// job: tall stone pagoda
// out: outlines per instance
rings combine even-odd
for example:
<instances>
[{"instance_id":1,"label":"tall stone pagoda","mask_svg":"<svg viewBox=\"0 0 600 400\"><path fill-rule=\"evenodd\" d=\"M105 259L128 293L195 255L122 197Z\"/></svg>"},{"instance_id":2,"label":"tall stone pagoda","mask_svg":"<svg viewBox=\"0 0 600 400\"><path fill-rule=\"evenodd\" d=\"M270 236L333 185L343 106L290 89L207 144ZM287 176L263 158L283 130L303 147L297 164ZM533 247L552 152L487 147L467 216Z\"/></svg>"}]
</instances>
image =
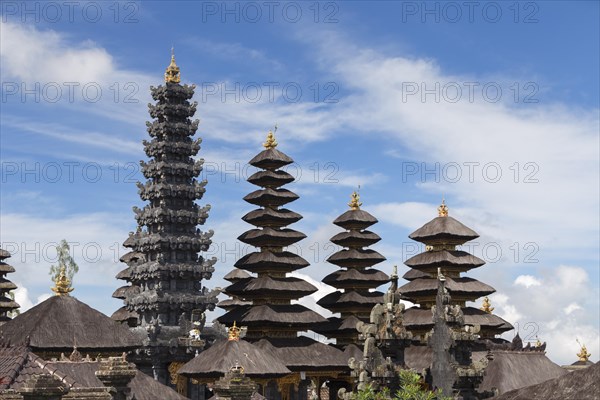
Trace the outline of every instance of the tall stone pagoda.
<instances>
[{"instance_id":1,"label":"tall stone pagoda","mask_svg":"<svg viewBox=\"0 0 600 400\"><path fill-rule=\"evenodd\" d=\"M293 304L294 301L318 291L314 286L300 278L289 276L291 272L306 268L309 264L303 257L286 250L286 247L299 242L305 235L286 226L302 219L301 215L282 207L298 198L296 194L282 187L295 179L281 168L292 163L292 159L276 148L277 143L271 130L264 145L265 149L248 163L260 170L249 177L247 181L261 188L243 197L246 202L260 207L244 215L242 219L256 227L239 236L239 240L259 249L240 258L234 266L257 275L240 280L225 288L225 293L252 304L235 306L217 320L221 324L247 327L246 340L253 342L265 352L276 355L293 373L288 379L267 385L268 391L275 390L285 398L306 392L308 381L301 376L310 377L317 380L331 376L332 371L342 371L348 368L342 352L334 347L315 341L305 336L298 336L299 332L311 330L328 321L324 317L300 304Z\"/></svg>"},{"instance_id":2,"label":"tall stone pagoda","mask_svg":"<svg viewBox=\"0 0 600 400\"><path fill-rule=\"evenodd\" d=\"M327 261L341 268L327 276L321 281L339 290L325 296L319 300L318 304L334 313L340 313L341 317L331 317L328 324L318 332L330 338L335 338L337 346L342 348L351 343L358 344L358 337L356 329L357 322L369 322L371 311L375 305L383 302L383 293L372 290L389 281L389 277L381 271L371 267L386 260L381 254L367 247L376 243L381 240L380 236L366 229L378 222L375 217L360 208L362 204L356 190L351 196L348 210L334 220L334 224L346 230L331 237L331 242L344 248L329 257Z\"/></svg>"},{"instance_id":3,"label":"tall stone pagoda","mask_svg":"<svg viewBox=\"0 0 600 400\"><path fill-rule=\"evenodd\" d=\"M437 272L439 267L446 278L445 287L451 294L452 304L461 307L466 325L480 325L480 337L491 339L500 334L514 328L508 322L493 314L491 308L483 309L467 306L466 301L474 301L495 292L494 288L475 279L461 276L465 272L482 266L486 263L479 258L456 248L479 237L478 234L455 219L448 215L448 208L444 201L438 208L438 216L408 236L426 245L426 251L410 258L404 263L412 269L403 276L410 281L398 289L403 299L418 305L405 310L404 323L414 336L423 338L434 326L431 309L435 306L438 289Z\"/></svg>"},{"instance_id":4,"label":"tall stone pagoda","mask_svg":"<svg viewBox=\"0 0 600 400\"><path fill-rule=\"evenodd\" d=\"M17 285L5 278L7 274L16 272L14 268L3 261L10 257L10 253L4 249L0 249L0 325L11 320L10 313L20 307L11 296L11 292L17 288Z\"/></svg>"},{"instance_id":5,"label":"tall stone pagoda","mask_svg":"<svg viewBox=\"0 0 600 400\"><path fill-rule=\"evenodd\" d=\"M206 180L199 182L197 178L202 170L203 160L193 160L200 148L201 139L192 139L200 121L190 119L195 113L198 102L190 103L196 85L180 85L180 71L173 54L165 75L165 84L150 89L156 104L149 104L149 114L155 120L147 123L147 130L152 140L142 142L150 162L141 162L142 172L147 180L146 184L138 183L140 199L149 202L142 209L134 208L138 225L137 232L131 234L123 244L132 251L121 258L129 266L117 276L130 284L117 290L114 297L124 298L125 308L114 314L115 319L126 320L137 327L131 328L144 338L143 347L137 351L134 360L142 370L151 374L162 383L167 383L168 369L190 360L194 351L181 341L194 316L203 313L206 309L213 310L217 301L215 294L202 285L201 280L211 278L216 259L206 260L197 253L207 250L211 242L212 231L203 232L196 226L205 224L210 206L200 207L195 201L201 199L205 191Z\"/></svg>"}]
</instances>

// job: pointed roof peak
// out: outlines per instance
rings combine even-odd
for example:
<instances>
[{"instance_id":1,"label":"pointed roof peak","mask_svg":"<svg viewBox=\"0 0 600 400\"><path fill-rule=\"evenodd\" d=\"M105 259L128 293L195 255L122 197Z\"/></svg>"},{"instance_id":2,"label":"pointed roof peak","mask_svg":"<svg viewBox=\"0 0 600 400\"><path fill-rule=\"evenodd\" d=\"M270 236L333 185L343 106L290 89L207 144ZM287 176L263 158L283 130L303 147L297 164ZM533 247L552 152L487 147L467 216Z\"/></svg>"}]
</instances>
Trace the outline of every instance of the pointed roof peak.
<instances>
[{"instance_id":1,"label":"pointed roof peak","mask_svg":"<svg viewBox=\"0 0 600 400\"><path fill-rule=\"evenodd\" d=\"M269 130L265 143L263 143L263 147L268 150L273 149L278 145L278 144L275 138L275 134L278 128L277 124L276 123L273 130Z\"/></svg>"},{"instance_id":2,"label":"pointed roof peak","mask_svg":"<svg viewBox=\"0 0 600 400\"><path fill-rule=\"evenodd\" d=\"M362 205L362 202L360 202L360 194L359 196L360 184L357 191L356 189L351 195L351 200L348 204L351 210L359 210Z\"/></svg>"},{"instance_id":3,"label":"pointed roof peak","mask_svg":"<svg viewBox=\"0 0 600 400\"><path fill-rule=\"evenodd\" d=\"M62 266L58 275L55 280L55 286L50 289L58 296L69 296L69 293L75 289L71 287L71 281L66 275L66 267Z\"/></svg>"},{"instance_id":4,"label":"pointed roof peak","mask_svg":"<svg viewBox=\"0 0 600 400\"><path fill-rule=\"evenodd\" d=\"M174 48L172 46L171 51L171 60L169 65L166 69L164 77L165 77L165 82L170 83L180 83L180 70L178 66L176 64L174 52Z\"/></svg>"},{"instance_id":5,"label":"pointed roof peak","mask_svg":"<svg viewBox=\"0 0 600 400\"><path fill-rule=\"evenodd\" d=\"M438 216L441 217L448 217L448 212L449 210L446 204L445 205L445 200L446 199L442 198L442 202L440 206L438 208Z\"/></svg>"}]
</instances>

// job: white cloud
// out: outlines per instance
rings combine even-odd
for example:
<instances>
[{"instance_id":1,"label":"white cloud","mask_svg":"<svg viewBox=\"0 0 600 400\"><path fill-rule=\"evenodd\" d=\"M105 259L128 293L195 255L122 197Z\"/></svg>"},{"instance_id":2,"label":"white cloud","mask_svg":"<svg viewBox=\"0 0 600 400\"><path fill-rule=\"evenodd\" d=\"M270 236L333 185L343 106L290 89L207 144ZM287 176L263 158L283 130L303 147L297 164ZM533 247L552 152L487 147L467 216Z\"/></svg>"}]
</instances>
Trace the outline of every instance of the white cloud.
<instances>
[{"instance_id":1,"label":"white cloud","mask_svg":"<svg viewBox=\"0 0 600 400\"><path fill-rule=\"evenodd\" d=\"M575 302L570 304L564 309L564 313L568 315L578 310L580 310L583 308L580 306Z\"/></svg>"},{"instance_id":2,"label":"white cloud","mask_svg":"<svg viewBox=\"0 0 600 400\"><path fill-rule=\"evenodd\" d=\"M540 286L541 282L534 277L530 275L521 275L516 278L514 283L517 285L521 285L527 288L534 286Z\"/></svg>"}]
</instances>

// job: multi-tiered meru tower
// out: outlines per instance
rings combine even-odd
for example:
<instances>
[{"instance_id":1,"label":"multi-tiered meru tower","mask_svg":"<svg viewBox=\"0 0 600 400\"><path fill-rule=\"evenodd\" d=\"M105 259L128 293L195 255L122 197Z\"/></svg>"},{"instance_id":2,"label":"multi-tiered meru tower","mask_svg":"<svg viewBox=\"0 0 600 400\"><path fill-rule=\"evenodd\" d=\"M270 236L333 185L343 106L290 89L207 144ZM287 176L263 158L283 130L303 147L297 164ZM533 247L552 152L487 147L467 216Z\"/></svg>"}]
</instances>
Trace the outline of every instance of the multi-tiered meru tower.
<instances>
[{"instance_id":1,"label":"multi-tiered meru tower","mask_svg":"<svg viewBox=\"0 0 600 400\"><path fill-rule=\"evenodd\" d=\"M327 322L325 318L303 305L293 303L317 291L314 286L304 280L289 274L310 265L305 259L285 249L305 238L305 234L286 227L302 219L301 215L282 207L298 198L296 194L281 187L294 181L294 177L280 168L294 162L290 157L276 149L277 144L273 132L269 132L263 151L254 157L249 163L260 170L248 177L249 182L261 188L243 197L246 202L261 207L246 214L242 219L256 227L242 234L238 239L259 249L240 258L234 266L256 275L235 282L225 289L225 293L251 304L235 306L217 320L222 324L248 327L245 339L253 342L264 351L277 357L293 372L285 381L265 382L267 397L274 398L304 397L309 379L314 379L320 388L320 379L326 379L348 369L347 360L341 351L333 347L298 334L303 331L313 330Z\"/></svg>"},{"instance_id":2,"label":"multi-tiered meru tower","mask_svg":"<svg viewBox=\"0 0 600 400\"><path fill-rule=\"evenodd\" d=\"M5 277L9 273L14 273L15 269L3 261L10 257L10 252L0 248L0 325L12 319L11 318L10 313L20 307L11 296L11 291L15 290L18 287L13 283Z\"/></svg>"},{"instance_id":3,"label":"multi-tiered meru tower","mask_svg":"<svg viewBox=\"0 0 600 400\"><path fill-rule=\"evenodd\" d=\"M448 215L448 208L443 201L438 208L438 216L408 236L426 245L427 250L405 261L406 265L412 269L403 276L410 282L399 288L402 299L410 301L418 305L406 310L404 314L404 325L414 336L423 338L434 326L431 310L435 305L438 288L438 267L446 278L445 287L451 294L452 305L460 305L466 325L481 326L480 337L485 338L493 338L500 333L513 329L512 325L503 319L491 313L490 309L483 310L465 305L467 301L474 301L495 292L494 288L475 279L461 276L465 272L482 266L486 263L480 258L455 248L479 237L477 233Z\"/></svg>"},{"instance_id":4,"label":"multi-tiered meru tower","mask_svg":"<svg viewBox=\"0 0 600 400\"><path fill-rule=\"evenodd\" d=\"M344 248L329 257L327 261L341 268L327 276L321 281L339 290L327 295L318 301L318 304L334 313L340 313L340 317L331 317L328 324L318 332L335 339L337 347L344 348L350 343L358 344L358 337L356 326L359 321L368 323L372 309L375 305L383 302L383 293L373 289L389 281L389 277L383 272L371 267L386 260L381 254L367 247L379 242L381 238L375 233L366 229L378 222L376 218L360 208L361 204L358 192L353 192L349 206L351 208L334 220L334 224L347 230L337 234L331 238L331 242Z\"/></svg>"},{"instance_id":5,"label":"multi-tiered meru tower","mask_svg":"<svg viewBox=\"0 0 600 400\"><path fill-rule=\"evenodd\" d=\"M310 264L300 256L283 249L298 242L306 237L303 233L286 227L300 220L302 216L292 211L281 207L299 198L296 194L281 187L294 181L293 176L280 169L294 162L290 157L276 149L277 144L273 132L269 132L264 150L248 163L260 170L247 178L249 182L261 188L243 197L246 202L261 207L246 214L242 219L256 227L242 234L238 239L243 242L260 249L242 257L235 263L236 267L257 275L239 280L226 288L225 293L252 304L233 308L217 320L229 326L235 322L240 326L247 326L246 340L258 340L264 337L296 337L298 332L312 328L316 324L322 323L326 320L317 313L299 304L291 304L292 300L297 300L316 291L315 287L302 279L291 277L289 273L306 267Z\"/></svg>"},{"instance_id":6,"label":"multi-tiered meru tower","mask_svg":"<svg viewBox=\"0 0 600 400\"><path fill-rule=\"evenodd\" d=\"M117 311L115 318L125 320L134 325L133 330L144 337L144 346L136 352L134 360L143 371L153 374L162 384L167 382L167 370L191 359L190 349L180 340L193 315L197 316L207 309L213 310L217 301L215 294L202 285L201 281L211 277L216 259L206 260L197 253L207 250L211 242L212 231L203 232L196 226L204 224L208 216L209 206L201 207L194 201L201 199L205 191L206 181L199 182L197 178L202 170L203 160L193 160L200 148L201 139L192 139L197 129L199 121L190 119L195 114L197 102L190 103L195 86L180 85L180 72L173 55L165 74L165 84L150 89L156 104L148 104L150 116L155 120L147 123L147 130L152 140L143 142L149 162L141 162L142 172L147 180L145 184L138 183L140 198L149 203L141 209L134 207L138 228L123 244L132 250L121 259L129 266L117 276L131 284L118 290L114 296L124 298L126 309Z\"/></svg>"}]
</instances>

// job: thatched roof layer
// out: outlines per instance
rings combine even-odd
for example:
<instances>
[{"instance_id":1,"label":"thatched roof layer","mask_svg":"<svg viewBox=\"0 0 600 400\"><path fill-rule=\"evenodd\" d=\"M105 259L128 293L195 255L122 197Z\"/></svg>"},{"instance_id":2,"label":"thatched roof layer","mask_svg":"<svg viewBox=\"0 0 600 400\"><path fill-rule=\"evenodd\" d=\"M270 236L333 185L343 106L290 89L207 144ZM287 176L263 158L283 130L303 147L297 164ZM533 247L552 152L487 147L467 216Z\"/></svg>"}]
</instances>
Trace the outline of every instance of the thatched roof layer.
<instances>
[{"instance_id":1,"label":"thatched roof layer","mask_svg":"<svg viewBox=\"0 0 600 400\"><path fill-rule=\"evenodd\" d=\"M370 226L378 222L376 218L369 213L363 210L360 209L356 210L349 210L345 212L333 221L334 224L348 230L359 229L357 230L365 229Z\"/></svg>"},{"instance_id":2,"label":"thatched roof layer","mask_svg":"<svg viewBox=\"0 0 600 400\"><path fill-rule=\"evenodd\" d=\"M383 284L389 282L389 276L383 272L376 269L367 269L361 270L352 268L347 270L338 270L330 274L323 278L322 282L337 288L342 288L362 286L372 288Z\"/></svg>"},{"instance_id":3,"label":"thatched roof layer","mask_svg":"<svg viewBox=\"0 0 600 400\"><path fill-rule=\"evenodd\" d=\"M258 168L270 170L273 170L284 166L293 163L293 160L288 156L282 152L274 148L264 150L258 154L249 161L249 164Z\"/></svg>"},{"instance_id":4,"label":"thatched roof layer","mask_svg":"<svg viewBox=\"0 0 600 400\"><path fill-rule=\"evenodd\" d=\"M299 278L289 277L279 277L262 276L255 278L251 277L234 283L225 289L225 293L238 296L242 298L261 296L279 295L287 293L293 296L289 299L296 299L316 292L317 288L311 284Z\"/></svg>"},{"instance_id":5,"label":"thatched roof layer","mask_svg":"<svg viewBox=\"0 0 600 400\"><path fill-rule=\"evenodd\" d=\"M277 356L266 350L258 347L244 340L234 341L226 340L222 340L202 352L178 370L180 374L197 378L217 378L224 375L238 362L244 369L245 375L252 377L270 378L283 376L292 373L280 360Z\"/></svg>"},{"instance_id":6,"label":"thatched roof layer","mask_svg":"<svg viewBox=\"0 0 600 400\"><path fill-rule=\"evenodd\" d=\"M479 258L466 252L457 250L453 251L449 250L434 250L423 252L412 257L405 261L405 265L415 269L427 272L436 272L438 267L444 268L453 267L462 271L465 271L482 266L486 263Z\"/></svg>"},{"instance_id":7,"label":"thatched roof layer","mask_svg":"<svg viewBox=\"0 0 600 400\"><path fill-rule=\"evenodd\" d=\"M71 349L74 344L80 349L89 351L107 349L129 349L137 347L141 344L127 327L122 325L71 296L53 296L16 317L12 320L0 326L0 338L5 342L12 344L20 344L28 337L31 348L44 349Z\"/></svg>"},{"instance_id":8,"label":"thatched roof layer","mask_svg":"<svg viewBox=\"0 0 600 400\"><path fill-rule=\"evenodd\" d=\"M287 228L281 229L275 229L268 227L260 229L252 229L247 231L238 237L238 240L256 247L274 246L279 247L286 247L299 241L307 237L306 235L295 230Z\"/></svg>"},{"instance_id":9,"label":"thatched roof layer","mask_svg":"<svg viewBox=\"0 0 600 400\"><path fill-rule=\"evenodd\" d=\"M332 346L316 341L305 336L287 339L282 338L278 339L273 338L263 339L255 343L257 347L272 354L282 361L291 371L309 371L337 370L344 371L349 369L346 357L342 351Z\"/></svg>"},{"instance_id":10,"label":"thatched roof layer","mask_svg":"<svg viewBox=\"0 0 600 400\"><path fill-rule=\"evenodd\" d=\"M440 240L456 243L463 243L478 238L479 236L476 232L467 227L463 224L450 216L444 217L437 217L427 223L409 235L409 238L426 244Z\"/></svg>"},{"instance_id":11,"label":"thatched roof layer","mask_svg":"<svg viewBox=\"0 0 600 400\"><path fill-rule=\"evenodd\" d=\"M596 400L600 399L600 364L597 363L585 369L563 374L558 377L544 381L540 383L509 391L495 398L498 400L519 400L523 399L532 400Z\"/></svg>"},{"instance_id":12,"label":"thatched roof layer","mask_svg":"<svg viewBox=\"0 0 600 400\"><path fill-rule=\"evenodd\" d=\"M568 374L568 371L554 363L543 352L493 351L493 358L486 369L485 377L479 388L481 390L491 390L494 386L498 389L500 394L513 390L533 385ZM475 360L485 356L485 352L476 352L472 355Z\"/></svg>"},{"instance_id":13,"label":"thatched roof layer","mask_svg":"<svg viewBox=\"0 0 600 400\"><path fill-rule=\"evenodd\" d=\"M269 226L272 227L282 227L296 222L302 219L302 215L287 209L281 209L261 208L249 212L241 219L244 221L253 225L261 227Z\"/></svg>"},{"instance_id":14,"label":"thatched roof layer","mask_svg":"<svg viewBox=\"0 0 600 400\"><path fill-rule=\"evenodd\" d=\"M327 260L329 262L336 265L349 268L354 267L369 267L378 263L385 261L385 257L376 251L369 249L345 249L331 255Z\"/></svg>"},{"instance_id":15,"label":"thatched roof layer","mask_svg":"<svg viewBox=\"0 0 600 400\"><path fill-rule=\"evenodd\" d=\"M216 319L220 322L227 325L231 325L235 322L241 326L243 325L257 327L273 326L292 327L299 327L304 326L309 328L316 324L326 323L328 321L319 314L299 304L287 305L274 305L248 306L244 306L236 308Z\"/></svg>"}]
</instances>

